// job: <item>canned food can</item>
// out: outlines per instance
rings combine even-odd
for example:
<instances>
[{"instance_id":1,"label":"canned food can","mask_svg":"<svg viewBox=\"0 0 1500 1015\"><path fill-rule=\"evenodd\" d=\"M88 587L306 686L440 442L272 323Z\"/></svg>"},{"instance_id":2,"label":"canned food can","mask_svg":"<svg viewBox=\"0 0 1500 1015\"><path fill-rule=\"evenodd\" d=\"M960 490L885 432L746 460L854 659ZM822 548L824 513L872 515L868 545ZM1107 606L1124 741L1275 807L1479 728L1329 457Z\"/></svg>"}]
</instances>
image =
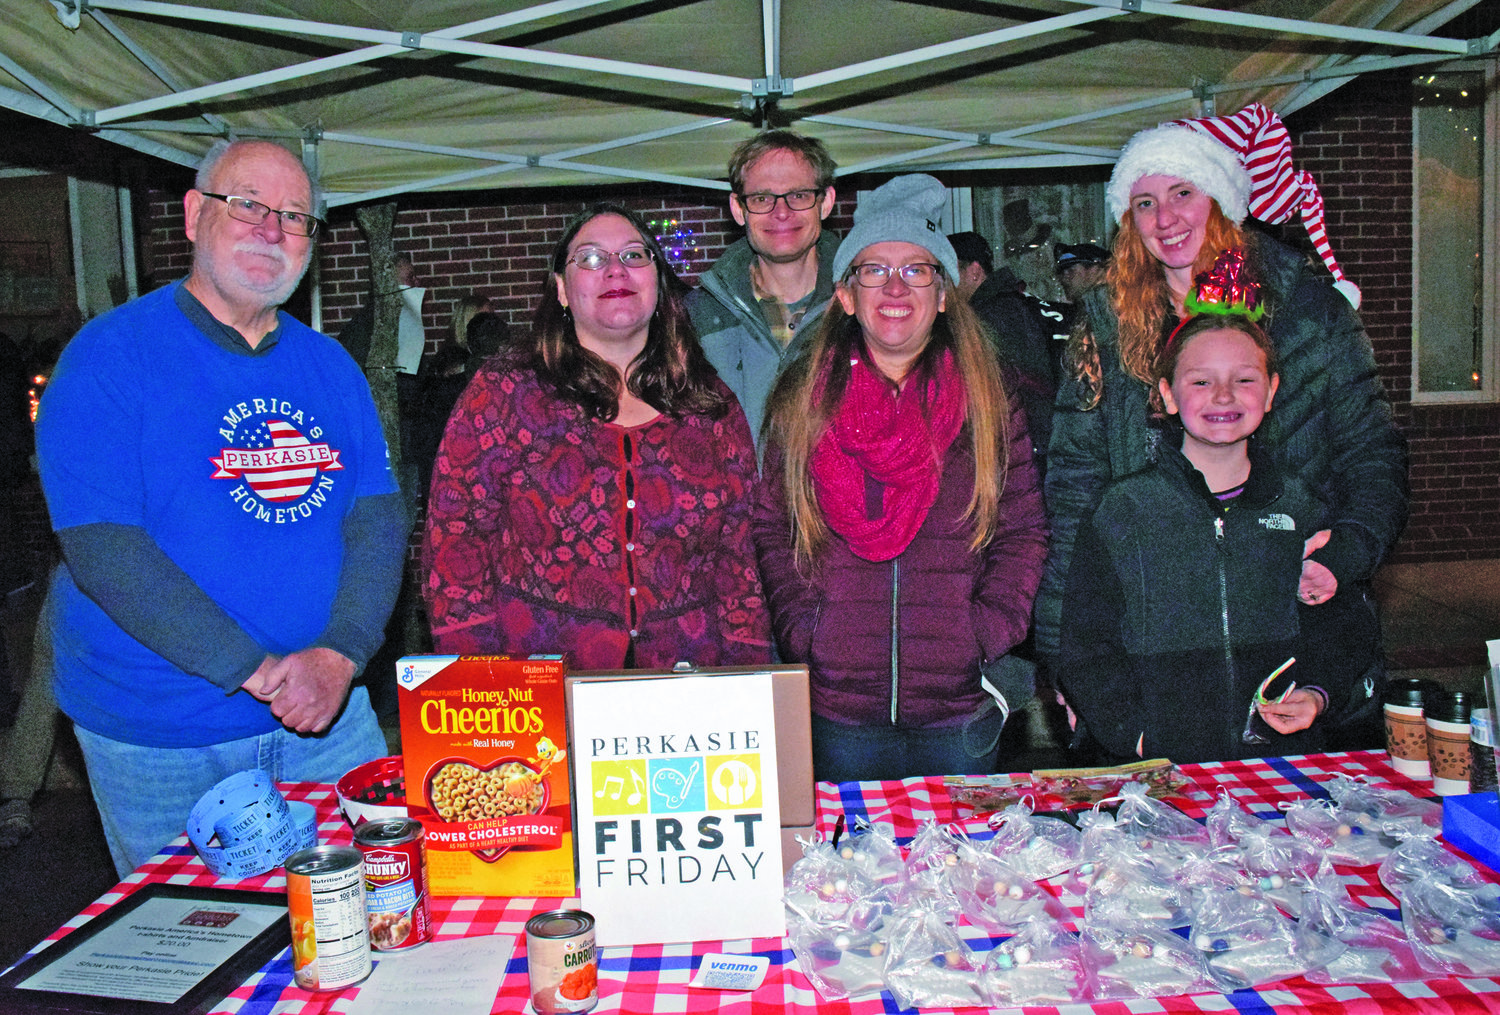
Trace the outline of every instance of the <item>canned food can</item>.
<instances>
[{"instance_id":1,"label":"canned food can","mask_svg":"<svg viewBox=\"0 0 1500 1015\"><path fill-rule=\"evenodd\" d=\"M293 853L285 863L293 952L293 969L296 985L309 990L339 990L364 980L372 970L361 854L356 848L344 846L320 846Z\"/></svg>"},{"instance_id":2,"label":"canned food can","mask_svg":"<svg viewBox=\"0 0 1500 1015\"><path fill-rule=\"evenodd\" d=\"M533 916L526 924L527 958L532 1004L538 1015L554 1015L589 1011L598 1001L594 917L580 910L557 910Z\"/></svg>"},{"instance_id":3,"label":"canned food can","mask_svg":"<svg viewBox=\"0 0 1500 1015\"><path fill-rule=\"evenodd\" d=\"M370 943L373 950L390 951L414 947L431 939L429 910L427 864L424 828L418 820L407 818L391 818L365 822L356 829L354 836L355 847L362 853Z\"/></svg>"}]
</instances>

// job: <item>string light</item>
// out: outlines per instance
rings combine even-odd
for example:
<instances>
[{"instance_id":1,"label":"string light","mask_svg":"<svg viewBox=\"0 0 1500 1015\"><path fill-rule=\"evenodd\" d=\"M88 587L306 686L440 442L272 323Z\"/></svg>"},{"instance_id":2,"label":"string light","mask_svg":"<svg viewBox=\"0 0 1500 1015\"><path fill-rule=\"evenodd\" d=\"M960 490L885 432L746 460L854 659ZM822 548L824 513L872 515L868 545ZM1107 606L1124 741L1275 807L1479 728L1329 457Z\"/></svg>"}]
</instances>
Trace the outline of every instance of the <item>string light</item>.
<instances>
[{"instance_id":1,"label":"string light","mask_svg":"<svg viewBox=\"0 0 1500 1015\"><path fill-rule=\"evenodd\" d=\"M694 228L680 223L676 218L653 220L648 223L674 270L680 273L691 272L694 260L701 254Z\"/></svg>"}]
</instances>

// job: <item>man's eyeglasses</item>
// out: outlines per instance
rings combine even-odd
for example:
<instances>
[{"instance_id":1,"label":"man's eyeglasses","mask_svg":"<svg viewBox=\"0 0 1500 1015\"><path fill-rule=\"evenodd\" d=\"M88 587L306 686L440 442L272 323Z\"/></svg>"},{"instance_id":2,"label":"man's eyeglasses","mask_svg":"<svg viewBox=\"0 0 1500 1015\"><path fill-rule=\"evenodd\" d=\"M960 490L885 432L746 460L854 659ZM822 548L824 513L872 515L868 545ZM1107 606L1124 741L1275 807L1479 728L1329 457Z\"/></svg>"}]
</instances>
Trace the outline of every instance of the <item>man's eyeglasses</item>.
<instances>
[{"instance_id":1,"label":"man's eyeglasses","mask_svg":"<svg viewBox=\"0 0 1500 1015\"><path fill-rule=\"evenodd\" d=\"M938 264L918 262L896 268L878 263L865 263L851 266L849 276L861 286L872 288L882 287L888 283L893 272L898 275L905 284L914 288L924 288L933 285L940 276L941 270Z\"/></svg>"},{"instance_id":2,"label":"man's eyeglasses","mask_svg":"<svg viewBox=\"0 0 1500 1015\"><path fill-rule=\"evenodd\" d=\"M273 209L262 203L242 196L200 192L206 197L224 201L231 218L253 225L260 225L272 214L279 216L281 228L287 234L310 237L316 234L322 222L317 217L307 212Z\"/></svg>"},{"instance_id":3,"label":"man's eyeglasses","mask_svg":"<svg viewBox=\"0 0 1500 1015\"><path fill-rule=\"evenodd\" d=\"M581 247L565 263L575 264L582 269L592 271L601 270L608 266L612 258L618 259L621 265L628 269L644 268L652 263L654 259L653 253L649 248L641 246L631 246L617 252L608 251L595 247Z\"/></svg>"},{"instance_id":4,"label":"man's eyeglasses","mask_svg":"<svg viewBox=\"0 0 1500 1015\"><path fill-rule=\"evenodd\" d=\"M784 201L790 211L805 211L813 208L818 204L823 192L817 189L802 189L781 194L765 193L738 194L740 203L747 211L756 214L767 214L773 211L778 200Z\"/></svg>"}]
</instances>

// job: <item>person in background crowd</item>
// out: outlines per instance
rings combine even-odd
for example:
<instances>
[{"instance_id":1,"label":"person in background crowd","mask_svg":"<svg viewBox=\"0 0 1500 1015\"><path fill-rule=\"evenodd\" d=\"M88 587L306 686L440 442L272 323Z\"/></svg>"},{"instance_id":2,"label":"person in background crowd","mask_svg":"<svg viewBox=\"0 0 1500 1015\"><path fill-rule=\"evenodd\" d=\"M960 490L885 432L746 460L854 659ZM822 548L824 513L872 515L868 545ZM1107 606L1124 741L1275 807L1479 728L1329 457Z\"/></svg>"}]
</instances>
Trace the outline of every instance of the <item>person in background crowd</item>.
<instances>
[{"instance_id":1,"label":"person in background crowd","mask_svg":"<svg viewBox=\"0 0 1500 1015\"><path fill-rule=\"evenodd\" d=\"M1011 387L1025 409L1039 475L1045 475L1045 456L1051 429L1052 408L1057 386L1057 347L1063 345L1068 334L1062 325L1063 315L1059 309L1027 292L1021 279L1006 265L994 271L990 244L978 232L963 232L948 235L961 267L956 295L966 300L994 337L1003 364L1008 367Z\"/></svg>"},{"instance_id":2,"label":"person in background crowd","mask_svg":"<svg viewBox=\"0 0 1500 1015\"><path fill-rule=\"evenodd\" d=\"M511 340L509 323L501 313L486 312L477 315L470 321L467 331L467 342L468 356L465 363L465 376L471 378L486 361L508 346Z\"/></svg>"},{"instance_id":3,"label":"person in background crowd","mask_svg":"<svg viewBox=\"0 0 1500 1015\"><path fill-rule=\"evenodd\" d=\"M1089 243L1082 243L1074 245L1056 245L1055 250L1056 275L1063 290L1066 306L1075 306L1080 302L1085 291L1104 281L1110 255L1105 248Z\"/></svg>"},{"instance_id":4,"label":"person in background crowd","mask_svg":"<svg viewBox=\"0 0 1500 1015\"><path fill-rule=\"evenodd\" d=\"M755 454L743 413L703 356L682 306L680 282L640 217L616 205L600 204L575 219L557 243L531 333L485 364L462 395L441 443L430 495L424 551L425 589L436 650L442 653L562 653L574 669L667 668L683 659L702 666L769 662L769 624L750 545L749 522L755 483Z\"/></svg>"},{"instance_id":5,"label":"person in background crowd","mask_svg":"<svg viewBox=\"0 0 1500 1015\"><path fill-rule=\"evenodd\" d=\"M456 346L464 349L468 349L468 329L471 322L476 315L493 311L492 302L489 298L475 294L469 294L456 301L449 324L449 334L446 339L445 346Z\"/></svg>"},{"instance_id":6,"label":"person in background crowd","mask_svg":"<svg viewBox=\"0 0 1500 1015\"><path fill-rule=\"evenodd\" d=\"M1186 304L1193 313L1166 341L1151 402L1168 424L1153 467L1109 483L1098 508L1080 528L1062 610L1060 684L1110 764L1161 756L1183 763L1318 752L1324 749L1324 731L1347 705L1351 688L1375 661L1374 617L1357 597L1305 592L1298 598L1306 539L1323 525L1326 508L1296 475L1283 477L1256 434L1279 391L1272 340L1253 322L1261 314L1255 282L1246 277L1240 252L1225 253Z\"/></svg>"},{"instance_id":7,"label":"person in background crowd","mask_svg":"<svg viewBox=\"0 0 1500 1015\"><path fill-rule=\"evenodd\" d=\"M768 130L741 143L732 154L728 167L731 215L747 231L699 279L699 288L688 296L688 310L709 361L739 401L758 445L767 397L799 334L806 333L823 314L834 289L829 264L838 245L838 236L823 231L822 224L833 209L835 163L821 142L789 130Z\"/></svg>"},{"instance_id":8,"label":"person in background crowd","mask_svg":"<svg viewBox=\"0 0 1500 1015\"><path fill-rule=\"evenodd\" d=\"M250 139L213 145L183 203L193 258L189 277L94 319L68 344L41 401L36 432L43 490L65 560L56 580L53 637L56 698L74 724L112 857L122 878L183 830L190 809L216 782L246 769L263 768L277 781L329 782L387 749L364 688L352 682L381 643L400 577L408 523L389 467L382 430L364 376L333 340L278 312L306 270L319 223L316 195L299 159L279 145Z\"/></svg>"},{"instance_id":9,"label":"person in background crowd","mask_svg":"<svg viewBox=\"0 0 1500 1015\"><path fill-rule=\"evenodd\" d=\"M421 286L412 257L407 252L396 252L395 262L401 306L398 319L398 343L395 363L400 449L403 468L401 483L419 501L426 487L418 478L431 469L431 463L420 458L417 438L420 392L419 376L426 347L426 334L422 311L427 289ZM374 312L374 295L371 300L351 317L338 334L338 340L362 368L366 367L373 334Z\"/></svg>"},{"instance_id":10,"label":"person in background crowd","mask_svg":"<svg viewBox=\"0 0 1500 1015\"><path fill-rule=\"evenodd\" d=\"M410 253L398 251L395 255L395 264L402 305L398 322L398 351L395 365L398 377L398 397L410 397L415 392L415 383L425 345L425 330L422 324L421 306L426 290L418 286L418 276ZM373 301L378 294L372 293L370 300L353 314L335 336L362 369L366 366L371 343L374 319ZM402 396L402 385L408 390Z\"/></svg>"},{"instance_id":11,"label":"person in background crowd","mask_svg":"<svg viewBox=\"0 0 1500 1015\"><path fill-rule=\"evenodd\" d=\"M897 176L866 197L832 262L837 298L805 349L778 381L769 404L763 489L758 501L753 534L782 659L810 666L815 775L838 781L994 770L999 732L1010 710L1023 707L1032 695L1030 668L1012 666L1007 653L1024 639L1046 549L1046 526L1023 411L1007 397L992 344L953 284L961 269L951 245L935 225L946 191L932 176Z\"/></svg>"},{"instance_id":12,"label":"person in background crowd","mask_svg":"<svg viewBox=\"0 0 1500 1015\"><path fill-rule=\"evenodd\" d=\"M1311 178L1292 169L1289 139L1277 115L1256 103L1232 117L1174 122L1140 132L1123 149L1106 190L1110 213L1119 223L1106 283L1084 293L1081 324L1070 348L1071 373L1059 390L1046 484L1053 543L1036 609L1036 648L1045 657L1057 656L1063 594L1079 523L1095 509L1108 482L1151 466L1163 435L1146 406L1164 340L1184 315L1184 301L1195 279L1229 248L1243 249L1268 311L1263 324L1276 349L1282 392L1274 415L1261 430L1269 456L1283 476L1306 484L1329 508L1329 539L1304 562L1303 591L1336 582L1341 594L1365 598L1367 581L1402 531L1407 505L1405 442L1392 421L1369 343L1353 305L1359 291L1343 278L1322 230L1321 203ZM1241 228L1249 211L1275 222L1299 208L1318 209L1304 221L1337 282L1315 274L1306 258L1267 236ZM1345 725L1353 741L1377 738L1382 667L1375 666L1360 687L1363 704ZM1255 176L1245 167L1253 163L1276 169Z\"/></svg>"}]
</instances>

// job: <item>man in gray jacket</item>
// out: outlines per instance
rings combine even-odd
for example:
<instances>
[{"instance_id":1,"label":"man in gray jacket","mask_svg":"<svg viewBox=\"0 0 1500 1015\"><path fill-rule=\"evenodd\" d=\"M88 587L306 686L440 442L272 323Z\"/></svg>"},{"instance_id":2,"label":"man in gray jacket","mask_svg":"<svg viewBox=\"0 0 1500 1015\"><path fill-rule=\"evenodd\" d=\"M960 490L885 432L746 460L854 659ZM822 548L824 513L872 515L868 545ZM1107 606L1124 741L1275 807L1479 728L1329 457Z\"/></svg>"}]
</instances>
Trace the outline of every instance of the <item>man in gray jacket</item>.
<instances>
[{"instance_id":1,"label":"man in gray jacket","mask_svg":"<svg viewBox=\"0 0 1500 1015\"><path fill-rule=\"evenodd\" d=\"M688 296L688 309L708 359L742 404L758 448L768 394L798 335L809 333L832 297L834 281L830 268L839 240L834 233L823 234L822 223L834 207L834 162L821 142L787 129L764 131L737 146L728 165L731 215L747 231L700 278L700 287Z\"/></svg>"}]
</instances>

